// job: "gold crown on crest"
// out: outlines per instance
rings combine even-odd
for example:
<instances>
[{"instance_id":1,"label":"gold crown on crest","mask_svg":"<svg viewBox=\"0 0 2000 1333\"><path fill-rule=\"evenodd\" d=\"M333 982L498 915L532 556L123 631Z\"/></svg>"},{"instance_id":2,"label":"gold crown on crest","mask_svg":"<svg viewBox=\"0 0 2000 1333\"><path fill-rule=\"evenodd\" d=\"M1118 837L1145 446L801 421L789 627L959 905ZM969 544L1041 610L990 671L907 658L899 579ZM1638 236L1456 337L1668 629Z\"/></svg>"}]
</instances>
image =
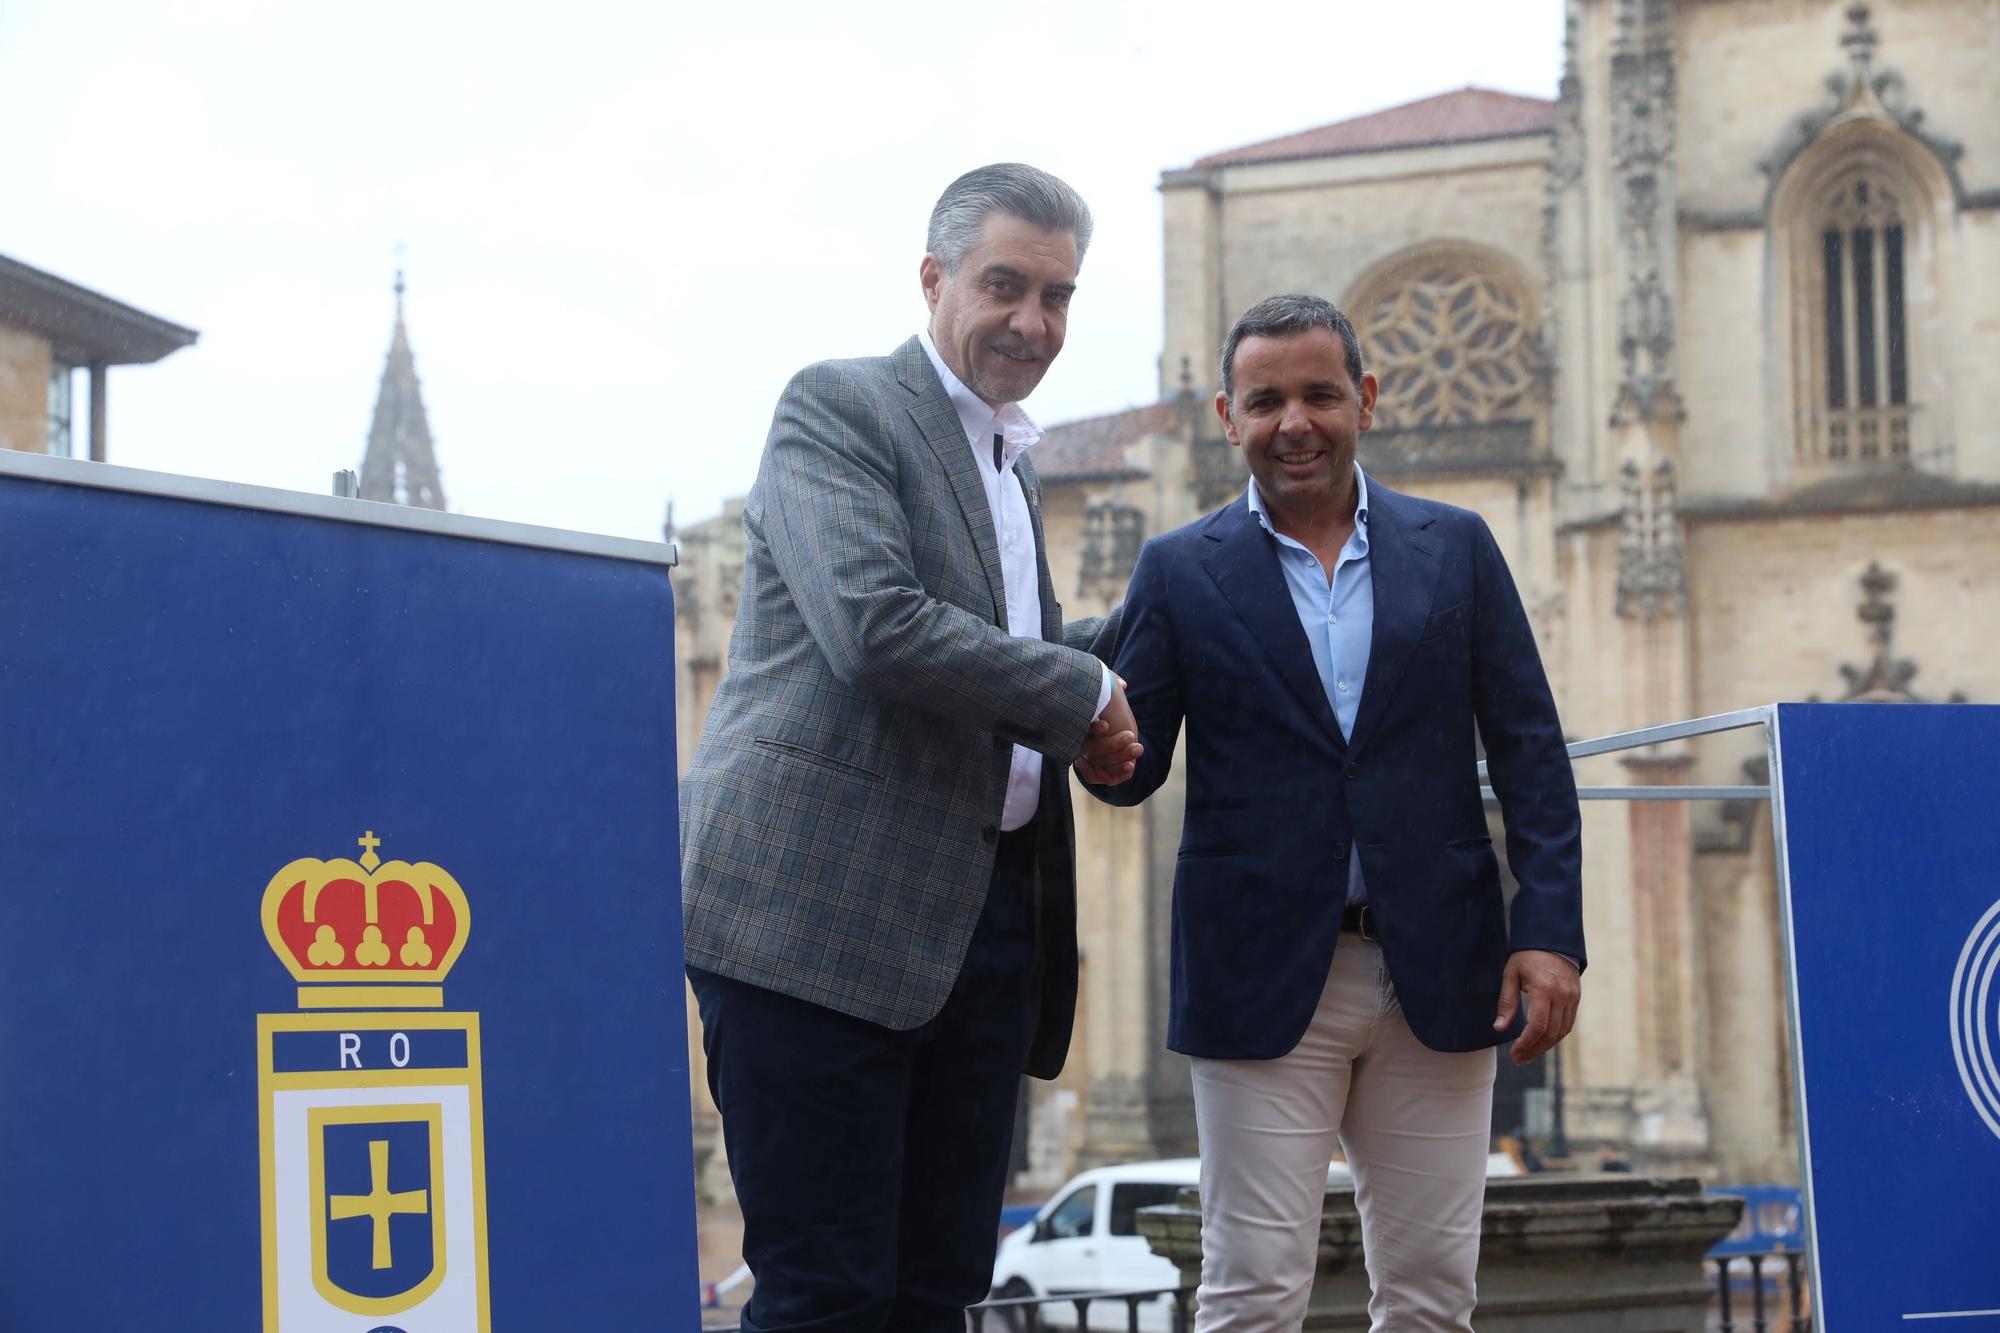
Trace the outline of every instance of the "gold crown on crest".
<instances>
[{"instance_id":1,"label":"gold crown on crest","mask_svg":"<svg viewBox=\"0 0 2000 1333\"><path fill-rule=\"evenodd\" d=\"M463 950L471 920L464 891L448 872L429 862L382 861L376 851L382 841L370 830L357 840L364 853L357 859L298 858L272 876L261 899L265 937L300 985L299 1008L437 1008L444 1002L441 983Z\"/></svg>"}]
</instances>

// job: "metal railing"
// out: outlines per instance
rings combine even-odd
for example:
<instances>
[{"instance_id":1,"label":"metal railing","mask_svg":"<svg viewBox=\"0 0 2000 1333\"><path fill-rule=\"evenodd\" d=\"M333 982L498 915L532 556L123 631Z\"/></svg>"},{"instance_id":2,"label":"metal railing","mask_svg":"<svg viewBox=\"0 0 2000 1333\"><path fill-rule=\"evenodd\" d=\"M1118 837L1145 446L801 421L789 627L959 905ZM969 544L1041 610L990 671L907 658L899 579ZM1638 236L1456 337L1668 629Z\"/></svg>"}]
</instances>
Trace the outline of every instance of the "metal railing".
<instances>
[{"instance_id":1,"label":"metal railing","mask_svg":"<svg viewBox=\"0 0 2000 1333\"><path fill-rule=\"evenodd\" d=\"M1708 1327L1711 1333L1811 1333L1810 1286L1804 1253L1793 1251L1706 1258L1702 1263L1712 1289ZM968 1333L1040 1333L1052 1327L1098 1333L1140 1333L1142 1308L1150 1302L1171 1298L1171 1333L1189 1333L1193 1326L1193 1286L1183 1288L1075 1293L1056 1296L992 1297L966 1311ZM737 1333L738 1324L704 1326L704 1333ZM1052 1309L1062 1310L1061 1322L1052 1325L1043 1314Z\"/></svg>"},{"instance_id":2,"label":"metal railing","mask_svg":"<svg viewBox=\"0 0 2000 1333\"><path fill-rule=\"evenodd\" d=\"M1703 1268L1713 1288L1707 1325L1711 1333L1810 1333L1809 1281L1802 1252L1771 1253L1706 1258ZM1189 1333L1193 1326L1193 1286L1169 1289L1075 1293L1058 1296L992 1298L966 1311L968 1333L1041 1333L1052 1326L1043 1318L1045 1309L1067 1307L1059 1327L1087 1333L1139 1333L1142 1306L1163 1297L1172 1298L1171 1333ZM704 1333L737 1333L738 1325L704 1325Z\"/></svg>"},{"instance_id":3,"label":"metal railing","mask_svg":"<svg viewBox=\"0 0 2000 1333\"><path fill-rule=\"evenodd\" d=\"M1768 705L1640 729L1567 745L1566 750L1572 760L1732 730L1769 725L1774 709ZM1701 786L1697 785L1579 786L1576 793L1581 800L1702 800L1769 799L1772 791L1768 785ZM1487 762L1482 760L1476 767L1482 781L1488 776ZM1494 799L1493 788L1482 784L1482 797Z\"/></svg>"},{"instance_id":4,"label":"metal railing","mask_svg":"<svg viewBox=\"0 0 2000 1333\"><path fill-rule=\"evenodd\" d=\"M1761 728L1770 783L1755 785L1659 785L1577 786L1581 800L1708 800L1772 802L1774 843L1784 846L1783 804L1772 800L1780 769L1775 704L1633 730L1567 745L1567 754L1574 760L1736 730ZM1706 1259L1705 1270L1714 1280L1709 1326L1713 1333L1810 1333L1815 1277L1801 1252L1771 1252ZM1789 878L1786 859L1778 859L1779 896L1789 938ZM1485 761L1477 765L1485 799L1494 799ZM1794 995L1789 1015L1791 1041L1797 1049L1798 1022ZM1804 1107L1800 1104L1800 1123L1804 1125Z\"/></svg>"},{"instance_id":5,"label":"metal railing","mask_svg":"<svg viewBox=\"0 0 2000 1333\"><path fill-rule=\"evenodd\" d=\"M1809 1282L1804 1254L1794 1251L1707 1258L1702 1262L1713 1287L1709 1323L1711 1333L1811 1333ZM1140 1330L1140 1306L1164 1296L1173 1298L1172 1333L1188 1333L1192 1328L1192 1286L1169 1290L1089 1293L1050 1297L992 1299L967 1311L969 1331L983 1333L990 1327L1012 1333L1039 1333L1047 1327L1040 1312L1050 1307L1071 1306L1077 1322L1060 1326L1080 1330ZM1111 1319L1092 1323L1091 1307L1114 1306Z\"/></svg>"},{"instance_id":6,"label":"metal railing","mask_svg":"<svg viewBox=\"0 0 2000 1333\"><path fill-rule=\"evenodd\" d=\"M1170 1326L1172 1333L1191 1333L1193 1326L1192 1285L1174 1288L1072 1293L1057 1296L993 1297L966 1310L966 1327L970 1333L1041 1333L1049 1328L1074 1329L1082 1333L1140 1333L1142 1308L1163 1298L1171 1299ZM740 1333L738 1324L703 1325L703 1333ZM1061 1322L1045 1322L1044 1310L1062 1309Z\"/></svg>"},{"instance_id":7,"label":"metal railing","mask_svg":"<svg viewBox=\"0 0 2000 1333\"><path fill-rule=\"evenodd\" d=\"M1709 1258L1704 1262L1714 1286L1709 1325L1713 1333L1810 1333L1809 1279L1804 1254L1795 1251Z\"/></svg>"},{"instance_id":8,"label":"metal railing","mask_svg":"<svg viewBox=\"0 0 2000 1333\"><path fill-rule=\"evenodd\" d=\"M966 1311L970 1333L983 1333L990 1328L1011 1333L1038 1333L1051 1326L1043 1321L1043 1310L1069 1306L1077 1321L1052 1326L1083 1331L1139 1333L1141 1308L1164 1297L1172 1299L1171 1324L1172 1333L1189 1333L1193 1326L1191 1304L1195 1289L1186 1286L1168 1289L1074 1293L1058 1296L1006 1298L994 1297ZM1093 1324L1091 1307L1111 1307L1111 1315Z\"/></svg>"}]
</instances>

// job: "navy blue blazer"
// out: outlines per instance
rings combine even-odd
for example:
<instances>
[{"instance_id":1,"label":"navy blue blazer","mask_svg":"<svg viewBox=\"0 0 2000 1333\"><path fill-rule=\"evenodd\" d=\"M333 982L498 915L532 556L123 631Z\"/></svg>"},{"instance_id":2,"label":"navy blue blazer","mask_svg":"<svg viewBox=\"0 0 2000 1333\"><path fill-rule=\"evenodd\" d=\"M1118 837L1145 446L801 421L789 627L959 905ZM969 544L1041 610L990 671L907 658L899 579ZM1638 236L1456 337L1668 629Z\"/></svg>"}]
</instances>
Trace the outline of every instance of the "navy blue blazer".
<instances>
[{"instance_id":1,"label":"navy blue blazer","mask_svg":"<svg viewBox=\"0 0 2000 1333\"><path fill-rule=\"evenodd\" d=\"M1370 560L1375 606L1370 658L1352 739L1342 739L1271 542L1241 498L1201 520L1147 542L1133 573L1116 658L1146 751L1129 782L1091 791L1110 805L1136 806L1167 779L1180 731L1186 730L1186 808L1174 886L1169 1047L1196 1057L1269 1060L1289 1052L1305 1034L1332 963L1348 881L1348 857L1358 848L1381 947L1402 1008L1418 1040L1441 1052L1488 1048L1519 1033L1492 1028L1509 950L1544 949L1585 961L1580 882L1580 814L1561 727L1525 611L1496 542L1477 513L1391 491L1370 476ZM1476 775L1475 726L1484 743L1518 889L1508 913Z\"/></svg>"}]
</instances>

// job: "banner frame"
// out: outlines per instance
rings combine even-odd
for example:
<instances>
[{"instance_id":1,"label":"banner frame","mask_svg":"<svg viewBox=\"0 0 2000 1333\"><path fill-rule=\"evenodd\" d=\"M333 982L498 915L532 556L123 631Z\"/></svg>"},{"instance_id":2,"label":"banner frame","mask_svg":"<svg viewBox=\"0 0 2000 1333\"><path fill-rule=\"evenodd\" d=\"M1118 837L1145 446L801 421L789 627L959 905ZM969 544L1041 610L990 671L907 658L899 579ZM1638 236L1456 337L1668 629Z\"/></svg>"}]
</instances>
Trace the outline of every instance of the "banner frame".
<instances>
[{"instance_id":1,"label":"banner frame","mask_svg":"<svg viewBox=\"0 0 2000 1333\"><path fill-rule=\"evenodd\" d=\"M303 492L0 449L0 477L118 491L519 546L575 553L675 568L678 564L678 545L442 512L389 503Z\"/></svg>"}]
</instances>

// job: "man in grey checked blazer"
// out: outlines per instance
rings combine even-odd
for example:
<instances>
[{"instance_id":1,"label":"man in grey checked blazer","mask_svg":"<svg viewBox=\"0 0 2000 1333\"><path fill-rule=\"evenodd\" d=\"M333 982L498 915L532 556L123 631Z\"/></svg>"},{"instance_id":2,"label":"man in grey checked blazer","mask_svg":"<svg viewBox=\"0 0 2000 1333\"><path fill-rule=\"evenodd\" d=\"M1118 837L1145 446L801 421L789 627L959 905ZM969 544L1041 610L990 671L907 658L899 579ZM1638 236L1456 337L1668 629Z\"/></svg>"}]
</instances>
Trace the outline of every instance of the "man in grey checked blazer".
<instances>
[{"instance_id":1,"label":"man in grey checked blazer","mask_svg":"<svg viewBox=\"0 0 2000 1333\"><path fill-rule=\"evenodd\" d=\"M797 374L782 395L745 513L749 555L728 664L682 790L684 925L688 963L755 1280L745 1330L956 1330L987 1288L1021 1073L1053 1078L1067 1053L1076 993L1075 898L1068 770L1074 762L1090 781L1123 781L1139 752L1122 686L1107 668L1118 616L1064 626L1043 550L1039 488L1025 451L1040 434L1018 407L1059 350L1091 219L1069 186L1030 167L1005 163L961 176L936 204L920 272L930 327L886 357L820 363Z\"/></svg>"}]
</instances>

